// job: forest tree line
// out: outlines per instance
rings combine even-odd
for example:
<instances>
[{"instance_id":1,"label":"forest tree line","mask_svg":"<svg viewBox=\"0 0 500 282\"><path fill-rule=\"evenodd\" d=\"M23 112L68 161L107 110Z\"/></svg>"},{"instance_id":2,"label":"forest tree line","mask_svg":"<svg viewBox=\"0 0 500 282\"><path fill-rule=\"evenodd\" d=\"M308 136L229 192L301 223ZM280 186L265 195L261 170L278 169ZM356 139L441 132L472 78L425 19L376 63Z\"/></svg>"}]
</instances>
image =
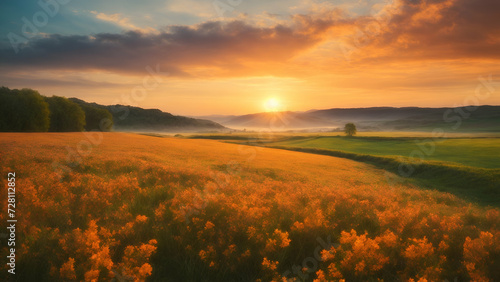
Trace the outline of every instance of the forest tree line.
<instances>
[{"instance_id":1,"label":"forest tree line","mask_svg":"<svg viewBox=\"0 0 500 282\"><path fill-rule=\"evenodd\" d=\"M55 96L49 97L43 96L37 91L28 88L20 89L10 89L6 87L0 87L0 132L67 132L90 131L110 131L113 125L113 116L108 110L88 105L79 105L64 97Z\"/></svg>"}]
</instances>

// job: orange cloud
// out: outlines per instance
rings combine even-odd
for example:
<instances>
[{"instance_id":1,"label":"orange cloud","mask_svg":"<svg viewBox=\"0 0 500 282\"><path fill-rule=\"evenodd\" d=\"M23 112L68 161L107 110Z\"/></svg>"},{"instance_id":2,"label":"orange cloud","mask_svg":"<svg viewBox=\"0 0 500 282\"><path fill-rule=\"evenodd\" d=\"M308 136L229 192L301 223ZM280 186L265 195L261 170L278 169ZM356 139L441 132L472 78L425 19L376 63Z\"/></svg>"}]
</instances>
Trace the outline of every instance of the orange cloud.
<instances>
[{"instance_id":1,"label":"orange cloud","mask_svg":"<svg viewBox=\"0 0 500 282\"><path fill-rule=\"evenodd\" d=\"M94 11L90 11L91 14L95 15L96 18L104 21L113 23L125 29L126 30L134 30L144 32L146 33L155 31L155 29L149 28L141 28L131 23L130 19L118 13L112 14L107 14L100 12Z\"/></svg>"},{"instance_id":2,"label":"orange cloud","mask_svg":"<svg viewBox=\"0 0 500 282\"><path fill-rule=\"evenodd\" d=\"M360 44L366 51L363 56L371 58L381 58L403 60L411 60L430 59L435 60L458 59L500 59L500 24L497 13L500 9L500 2L495 0L480 0L476 1L462 0L398 0L390 7L386 16L378 19L372 18L371 23L375 22L378 29L374 32L366 32L363 36L364 44Z\"/></svg>"},{"instance_id":3,"label":"orange cloud","mask_svg":"<svg viewBox=\"0 0 500 282\"><path fill-rule=\"evenodd\" d=\"M270 27L257 27L238 20L225 23L219 22L207 22L194 26L170 26L165 31L157 33L145 33L138 31L131 31L120 34L98 34L91 36L72 36L52 35L30 41L21 51L19 55L10 54L7 50L0 51L5 55L4 64L17 68L21 67L52 69L97 69L117 72L142 73L147 65L161 65L174 76L195 76L204 75L208 69L213 74L222 74L234 71L239 72L245 69L251 70L252 63L264 63L283 62L322 41L329 28L337 24L342 24L342 19L337 19L333 16L325 19L301 15L293 16L289 25L280 24ZM100 17L124 25L131 25L127 19L123 19L120 15L104 15L96 14Z\"/></svg>"}]
</instances>

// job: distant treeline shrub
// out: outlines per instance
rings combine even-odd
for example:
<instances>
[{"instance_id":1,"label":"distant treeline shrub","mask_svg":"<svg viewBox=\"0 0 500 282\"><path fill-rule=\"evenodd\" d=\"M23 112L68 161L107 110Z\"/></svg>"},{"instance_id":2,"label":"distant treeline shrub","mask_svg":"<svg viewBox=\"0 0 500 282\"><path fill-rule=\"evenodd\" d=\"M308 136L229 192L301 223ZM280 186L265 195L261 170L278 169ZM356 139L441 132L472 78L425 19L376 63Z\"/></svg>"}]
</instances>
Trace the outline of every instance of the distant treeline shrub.
<instances>
[{"instance_id":1,"label":"distant treeline shrub","mask_svg":"<svg viewBox=\"0 0 500 282\"><path fill-rule=\"evenodd\" d=\"M87 105L80 105L64 97L55 96L47 97L40 95L37 91L30 89L10 89L6 87L0 87L0 131L5 132L67 132L99 130L104 131L110 131L112 126L112 115L108 110Z\"/></svg>"},{"instance_id":2,"label":"distant treeline shrub","mask_svg":"<svg viewBox=\"0 0 500 282\"><path fill-rule=\"evenodd\" d=\"M71 101L70 102L76 104L74 105L79 105L84 112L85 116L85 130L88 131L97 130L106 131L110 131L113 123L103 122L105 120L113 121L113 117L111 113L107 110L102 108L95 107L87 104L77 104Z\"/></svg>"}]
</instances>

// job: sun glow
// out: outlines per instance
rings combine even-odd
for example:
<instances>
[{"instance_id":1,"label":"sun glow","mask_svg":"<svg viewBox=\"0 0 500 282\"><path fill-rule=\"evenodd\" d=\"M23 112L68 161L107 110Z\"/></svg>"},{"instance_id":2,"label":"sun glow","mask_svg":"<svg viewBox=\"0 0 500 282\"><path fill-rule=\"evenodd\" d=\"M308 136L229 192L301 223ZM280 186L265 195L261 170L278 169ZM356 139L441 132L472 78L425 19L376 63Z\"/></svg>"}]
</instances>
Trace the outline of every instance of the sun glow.
<instances>
[{"instance_id":1,"label":"sun glow","mask_svg":"<svg viewBox=\"0 0 500 282\"><path fill-rule=\"evenodd\" d=\"M269 98L269 99L265 101L264 106L266 112L277 112L283 110L282 104L281 101L276 98Z\"/></svg>"}]
</instances>

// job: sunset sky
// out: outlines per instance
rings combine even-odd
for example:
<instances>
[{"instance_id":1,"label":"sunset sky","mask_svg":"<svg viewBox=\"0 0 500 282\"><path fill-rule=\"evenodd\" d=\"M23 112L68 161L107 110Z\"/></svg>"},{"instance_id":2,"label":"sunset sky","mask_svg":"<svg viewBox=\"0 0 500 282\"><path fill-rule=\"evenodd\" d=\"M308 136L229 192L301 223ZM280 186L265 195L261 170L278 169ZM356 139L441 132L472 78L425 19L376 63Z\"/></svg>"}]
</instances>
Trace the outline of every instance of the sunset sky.
<instances>
[{"instance_id":1,"label":"sunset sky","mask_svg":"<svg viewBox=\"0 0 500 282\"><path fill-rule=\"evenodd\" d=\"M480 104L500 105L500 4L499 0L396 0L392 1L364 0L355 1L271 0L184 0L152 1L40 0L47 5L45 9L35 1L8 1L0 3L0 84L12 88L32 88L47 96L55 95L78 98L103 104L130 104L146 108L156 108L179 115L244 114L274 109L299 111L344 107L398 106L459 106L471 100L480 82L479 77L492 79L489 89L497 89L488 97L480 100ZM161 74L150 77L158 69Z\"/></svg>"}]
</instances>

